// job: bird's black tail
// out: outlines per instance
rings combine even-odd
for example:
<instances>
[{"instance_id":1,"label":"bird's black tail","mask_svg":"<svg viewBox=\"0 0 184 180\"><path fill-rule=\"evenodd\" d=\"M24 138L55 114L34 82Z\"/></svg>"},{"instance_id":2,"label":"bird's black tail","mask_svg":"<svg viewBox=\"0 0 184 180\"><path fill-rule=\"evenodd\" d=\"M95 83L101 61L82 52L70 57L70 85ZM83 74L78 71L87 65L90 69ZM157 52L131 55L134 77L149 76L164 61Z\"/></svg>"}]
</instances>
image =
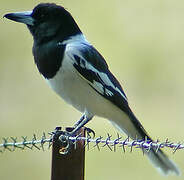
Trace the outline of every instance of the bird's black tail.
<instances>
[{"instance_id":1,"label":"bird's black tail","mask_svg":"<svg viewBox=\"0 0 184 180\"><path fill-rule=\"evenodd\" d=\"M135 140L138 139L142 140L146 139L151 141L152 142L153 142L151 138L150 138L145 130L141 124L132 112L131 110L127 113L121 113L121 115L117 116L116 115L116 119L112 119L112 124L120 130L127 134L129 137ZM179 175L180 173L178 168L167 156L162 150L158 150L157 152L156 148L152 148L148 153L145 149L145 154L147 155L149 159L152 163L162 174L166 175L174 173L174 174Z\"/></svg>"},{"instance_id":2,"label":"bird's black tail","mask_svg":"<svg viewBox=\"0 0 184 180\"><path fill-rule=\"evenodd\" d=\"M145 151L145 153L148 157L151 162L162 174L167 175L174 173L174 174L179 175L180 173L179 169L178 168L175 164L175 163L170 160L164 152L160 149L157 152L156 148L151 148L149 152ZM150 138L141 124L137 119L133 113L131 111L131 114L129 114L129 117L135 126L135 127L137 131L137 136L140 138L150 140L152 142L153 142L151 138ZM131 137L134 139L135 139L135 137Z\"/></svg>"},{"instance_id":3,"label":"bird's black tail","mask_svg":"<svg viewBox=\"0 0 184 180\"><path fill-rule=\"evenodd\" d=\"M178 168L173 161L170 160L165 153L161 150L156 151L156 149L152 149L148 152L146 152L147 155L152 164L164 175L174 174L179 175L180 173L179 169Z\"/></svg>"}]
</instances>

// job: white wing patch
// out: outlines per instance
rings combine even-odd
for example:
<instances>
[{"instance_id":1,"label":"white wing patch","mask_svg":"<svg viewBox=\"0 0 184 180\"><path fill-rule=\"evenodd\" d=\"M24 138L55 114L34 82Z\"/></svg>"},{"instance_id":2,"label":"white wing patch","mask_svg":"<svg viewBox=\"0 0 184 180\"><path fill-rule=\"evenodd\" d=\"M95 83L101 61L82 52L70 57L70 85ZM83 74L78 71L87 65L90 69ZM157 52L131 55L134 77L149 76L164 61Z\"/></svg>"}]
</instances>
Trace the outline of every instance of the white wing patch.
<instances>
[{"instance_id":1,"label":"white wing patch","mask_svg":"<svg viewBox=\"0 0 184 180\"><path fill-rule=\"evenodd\" d=\"M119 88L114 86L114 85L109 78L108 75L103 72L100 72L89 63L85 60L83 59L85 63L85 68L94 72L99 75L99 76L106 85L111 87L118 92L123 96L123 98L127 100L126 96L123 94ZM112 93L109 89L105 88L104 88L103 84L100 83L95 81L95 79L92 84L90 81L90 83L98 92L102 94L106 93L106 95L111 96L115 95L113 93L113 91Z\"/></svg>"},{"instance_id":2,"label":"white wing patch","mask_svg":"<svg viewBox=\"0 0 184 180\"><path fill-rule=\"evenodd\" d=\"M104 88L102 84L98 82L94 81L93 82L92 84L90 81L90 85L92 85L99 93L103 94L104 92Z\"/></svg>"},{"instance_id":3,"label":"white wing patch","mask_svg":"<svg viewBox=\"0 0 184 180\"><path fill-rule=\"evenodd\" d=\"M110 90L106 89L105 88L105 93L109 96L113 96L114 95Z\"/></svg>"},{"instance_id":4,"label":"white wing patch","mask_svg":"<svg viewBox=\"0 0 184 180\"><path fill-rule=\"evenodd\" d=\"M115 90L119 92L124 98L124 99L128 100L127 99L123 93L122 93L118 87L115 87L111 80L109 79L108 75L102 72L101 72L99 73L98 73L100 77L106 85L111 87Z\"/></svg>"},{"instance_id":5,"label":"white wing patch","mask_svg":"<svg viewBox=\"0 0 184 180\"><path fill-rule=\"evenodd\" d=\"M97 91L103 95L104 93L108 96L112 96L114 95L113 92L103 86L103 83L108 86L112 88L120 94L126 101L127 99L127 98L118 87L115 87L111 80L106 73L98 71L96 68L92 66L89 62L85 60L80 52L77 47L86 46L83 44L81 44L81 41L72 41L74 42L70 42L66 47L66 53L70 58L72 62L72 64L77 63L74 57L74 55L76 55L81 58L82 62L80 65L81 67L87 69L85 70L90 70L96 74L96 75L100 77L100 78L103 82L101 83L94 80L93 79L93 83L89 81L84 77L82 78L85 78L91 86L95 88L96 90ZM87 41L85 38L83 42L86 43Z\"/></svg>"},{"instance_id":6,"label":"white wing patch","mask_svg":"<svg viewBox=\"0 0 184 180\"><path fill-rule=\"evenodd\" d=\"M89 63L84 59L83 59L85 62L85 66L86 64L85 68L94 72L99 75L99 76L106 85L111 87L115 90L119 92L123 97L123 98L127 100L126 96L121 92L119 88L114 86L114 85L109 78L108 75L103 72L100 72ZM90 81L90 83L98 92L99 90L98 91L99 84L97 87L95 87L97 83L100 84L101 84L102 88L103 86L102 84L98 82L94 81L96 83L91 83ZM106 88L105 89L105 93L110 96L113 96L113 93L109 90ZM103 92L104 94L104 89L101 90L103 90L102 92L100 91L101 94Z\"/></svg>"}]
</instances>

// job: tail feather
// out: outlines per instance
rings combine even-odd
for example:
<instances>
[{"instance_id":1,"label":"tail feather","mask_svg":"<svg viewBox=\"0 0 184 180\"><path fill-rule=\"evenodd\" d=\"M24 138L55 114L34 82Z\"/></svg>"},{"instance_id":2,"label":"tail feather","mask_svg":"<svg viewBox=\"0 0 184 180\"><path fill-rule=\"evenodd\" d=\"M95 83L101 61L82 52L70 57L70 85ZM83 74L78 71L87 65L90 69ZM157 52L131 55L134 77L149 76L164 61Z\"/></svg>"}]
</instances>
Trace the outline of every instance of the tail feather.
<instances>
[{"instance_id":1,"label":"tail feather","mask_svg":"<svg viewBox=\"0 0 184 180\"><path fill-rule=\"evenodd\" d=\"M160 149L157 152L156 148L151 148L149 152L146 152L146 154L148 158L155 167L164 175L174 174L179 175L180 173L179 169L178 168L173 161L170 160L164 152ZM133 124L135 124L137 130L138 136L139 137L143 139L147 138L147 139L152 141L152 139L150 138L145 130L141 124L137 119L133 113L131 111L131 114L129 114L130 119L132 120ZM133 139L135 139L134 137Z\"/></svg>"},{"instance_id":2,"label":"tail feather","mask_svg":"<svg viewBox=\"0 0 184 180\"><path fill-rule=\"evenodd\" d=\"M173 161L170 160L162 150L160 150L156 151L155 149L151 149L150 151L146 153L148 157L151 162L163 175L167 175L172 174L180 175L180 172L178 168Z\"/></svg>"},{"instance_id":3,"label":"tail feather","mask_svg":"<svg viewBox=\"0 0 184 180\"><path fill-rule=\"evenodd\" d=\"M121 132L125 132L129 137L135 140L136 138L141 139L153 140L148 136L148 134L147 133L141 124L134 115L130 109L129 113L127 113L127 116L124 116L123 120L118 118L117 120L111 121L113 125L115 125ZM178 168L175 164L176 163L172 162L162 150L158 150L158 151L154 148L152 148L148 153L145 149L145 153L148 157L148 158L155 167L164 175L168 175L173 173L177 175L181 174Z\"/></svg>"}]
</instances>

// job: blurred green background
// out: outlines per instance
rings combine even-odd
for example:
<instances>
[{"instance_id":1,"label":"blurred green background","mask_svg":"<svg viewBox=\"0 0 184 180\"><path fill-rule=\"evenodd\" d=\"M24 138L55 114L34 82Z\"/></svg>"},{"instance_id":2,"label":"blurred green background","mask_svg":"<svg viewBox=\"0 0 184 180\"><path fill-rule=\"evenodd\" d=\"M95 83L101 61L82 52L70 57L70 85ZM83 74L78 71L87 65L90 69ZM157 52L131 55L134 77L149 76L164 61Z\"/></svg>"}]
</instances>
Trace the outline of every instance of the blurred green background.
<instances>
[{"instance_id":1,"label":"blurred green background","mask_svg":"<svg viewBox=\"0 0 184 180\"><path fill-rule=\"evenodd\" d=\"M107 61L111 70L119 80L128 96L130 105L135 113L151 136L155 139L159 139L163 141L167 138L174 142L183 142L184 135L183 131L184 123L184 92L184 70L184 37L183 33L184 29L184 2L181 0L174 1L170 0L128 0L112 0L108 1L102 0L65 0L61 1L49 1L62 5L70 11L83 31L87 38L103 55ZM32 46L32 38L25 25L20 24L1 18L5 13L12 12L29 10L42 1L34 0L16 0L12 1L8 0L1 0L0 23L0 96L0 137L21 137L22 135L30 137L35 133L41 136L43 131L48 132L52 131L56 126L72 126L77 119L82 115L62 100L52 91L47 86L43 79L39 74L33 61L33 57L31 52ZM86 164L85 175L87 180L91 180L98 179L102 180L123 179L149 180L164 179L152 166L142 154L140 150L134 148L133 153L111 152L104 147L99 153L97 149L90 149L86 154ZM47 150L43 152L35 150L28 150L24 151L18 150L12 153L6 152L0 155L0 179L12 179L17 180L24 179L28 180L37 179L50 179L51 163L51 151ZM117 132L108 121L97 117L95 117L87 126L94 129L97 135L105 136L107 132L115 136ZM171 150L166 150L168 155L177 163L183 174L184 162L183 160L184 154L181 150L173 155ZM168 180L180 179L184 178L184 174L180 177L170 176Z\"/></svg>"}]
</instances>

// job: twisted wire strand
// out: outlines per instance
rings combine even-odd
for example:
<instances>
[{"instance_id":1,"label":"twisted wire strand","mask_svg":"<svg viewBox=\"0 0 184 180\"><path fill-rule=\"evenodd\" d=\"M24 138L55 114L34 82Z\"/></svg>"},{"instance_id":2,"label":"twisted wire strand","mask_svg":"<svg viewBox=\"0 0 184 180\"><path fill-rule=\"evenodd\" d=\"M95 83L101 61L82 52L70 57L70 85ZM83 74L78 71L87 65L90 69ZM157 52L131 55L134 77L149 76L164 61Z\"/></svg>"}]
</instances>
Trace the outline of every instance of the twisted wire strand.
<instances>
[{"instance_id":1,"label":"twisted wire strand","mask_svg":"<svg viewBox=\"0 0 184 180\"><path fill-rule=\"evenodd\" d=\"M93 138L89 136L87 137L82 137L80 134L76 136L70 136L70 135L66 133L62 133L62 138L58 138L58 140L65 143L67 148L68 148L71 143L75 145L74 147L77 148L76 143L78 141L85 141L85 143L84 147L87 147L88 151L91 148L96 148L100 151L101 149L106 147L111 151L116 152L117 148L121 148L124 153L126 151L126 147L128 147L132 153L133 148L140 148L145 150L149 152L151 148L156 148L157 151L162 148L171 148L173 153L180 149L184 149L184 144L179 142L178 143L170 142L167 138L166 140L162 142L158 141L152 142L146 139L142 140L130 140L129 136L125 139L123 139L123 137L118 134L116 138L114 140L111 135L107 134L107 135L104 139L102 136L96 137L98 138ZM0 151L1 153L7 150L12 152L16 150L17 149L23 149L21 150L30 149L45 150L44 146L45 148L46 144L49 149L52 145L54 133L56 132L51 132L53 133L48 133L49 136L47 138L45 133L43 133L42 137L38 139L36 135L34 133L32 139L28 140L27 136L22 136L20 141L18 142L17 138L12 137L8 138L2 138L2 142L0 145ZM66 153L68 152L66 149Z\"/></svg>"},{"instance_id":2,"label":"twisted wire strand","mask_svg":"<svg viewBox=\"0 0 184 180\"><path fill-rule=\"evenodd\" d=\"M6 150L10 151L12 152L16 150L14 149L23 149L21 150L27 149L31 149L31 151L34 147L35 148L39 150L43 150L44 152L44 144L47 143L48 143L48 147L50 148L52 142L52 138L50 137L51 138L46 138L46 134L44 132L42 136L40 139L37 139L37 137L34 133L33 136L34 137L30 140L28 140L27 136L21 136L21 141L19 142L17 142L17 138L12 137L8 138L2 138L3 143L0 144L0 151L1 153L5 151Z\"/></svg>"}]
</instances>

